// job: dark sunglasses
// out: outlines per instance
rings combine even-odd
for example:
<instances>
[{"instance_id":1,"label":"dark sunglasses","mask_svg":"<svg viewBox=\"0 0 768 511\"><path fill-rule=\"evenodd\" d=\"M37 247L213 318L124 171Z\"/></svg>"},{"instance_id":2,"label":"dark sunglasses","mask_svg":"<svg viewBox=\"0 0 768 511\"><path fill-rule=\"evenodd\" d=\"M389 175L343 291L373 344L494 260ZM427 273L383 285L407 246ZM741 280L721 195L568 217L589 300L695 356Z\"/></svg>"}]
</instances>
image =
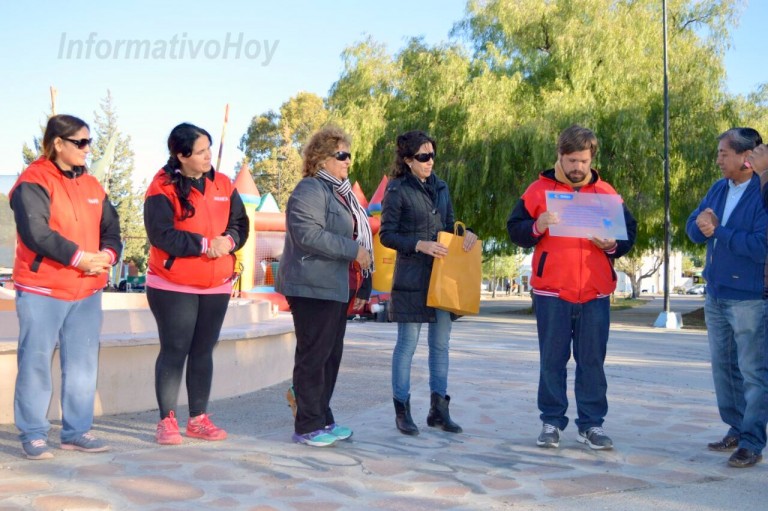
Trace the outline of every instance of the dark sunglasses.
<instances>
[{"instance_id":1,"label":"dark sunglasses","mask_svg":"<svg viewBox=\"0 0 768 511\"><path fill-rule=\"evenodd\" d=\"M92 144L92 138L85 138L78 140L67 138L63 138L63 140L70 142L75 145L78 149L81 149Z\"/></svg>"},{"instance_id":2,"label":"dark sunglasses","mask_svg":"<svg viewBox=\"0 0 768 511\"><path fill-rule=\"evenodd\" d=\"M417 161L422 163L426 163L427 162L435 157L435 152L431 152L427 153L419 153L414 155L413 158Z\"/></svg>"},{"instance_id":3,"label":"dark sunglasses","mask_svg":"<svg viewBox=\"0 0 768 511\"><path fill-rule=\"evenodd\" d=\"M343 151L339 151L335 153L334 152L333 157L339 161L344 161L348 159L351 159L351 153Z\"/></svg>"}]
</instances>

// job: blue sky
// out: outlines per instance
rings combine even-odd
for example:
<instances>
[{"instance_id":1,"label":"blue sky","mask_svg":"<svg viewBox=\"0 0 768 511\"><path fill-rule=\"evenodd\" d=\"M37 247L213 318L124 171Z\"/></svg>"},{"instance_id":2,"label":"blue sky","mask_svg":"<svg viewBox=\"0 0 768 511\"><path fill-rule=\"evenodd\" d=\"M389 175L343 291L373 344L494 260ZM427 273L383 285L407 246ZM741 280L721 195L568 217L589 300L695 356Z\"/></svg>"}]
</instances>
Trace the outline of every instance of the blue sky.
<instances>
[{"instance_id":1,"label":"blue sky","mask_svg":"<svg viewBox=\"0 0 768 511\"><path fill-rule=\"evenodd\" d=\"M57 112L75 114L92 124L93 114L109 88L112 92L121 130L130 136L136 156L136 182L153 175L167 159L165 141L172 126L187 120L208 129L214 137L214 159L221 133L225 104L231 105L221 169L230 174L242 155L236 148L252 117L278 106L301 90L325 96L342 69L340 54L345 47L368 36L386 44L391 53L401 49L411 36L421 36L432 45L448 39L450 28L464 16L465 0L373 1L338 0L332 3L291 0L267 2L261 0L205 2L195 0L177 1L88 2L73 0L66 2L41 1L33 5L19 1L5 4L0 19L0 64L3 74L0 85L0 174L14 173L22 169L21 148L24 142L31 143L50 110L49 86L58 89ZM764 35L768 12L767 1L750 0L739 26L732 31L733 45L726 58L729 91L744 94L755 90L759 83L768 81ZM159 58L104 58L122 40L148 40ZM227 59L222 58L227 36L232 44ZM117 51L124 56L125 42ZM90 37L90 55L86 55Z\"/></svg>"}]
</instances>

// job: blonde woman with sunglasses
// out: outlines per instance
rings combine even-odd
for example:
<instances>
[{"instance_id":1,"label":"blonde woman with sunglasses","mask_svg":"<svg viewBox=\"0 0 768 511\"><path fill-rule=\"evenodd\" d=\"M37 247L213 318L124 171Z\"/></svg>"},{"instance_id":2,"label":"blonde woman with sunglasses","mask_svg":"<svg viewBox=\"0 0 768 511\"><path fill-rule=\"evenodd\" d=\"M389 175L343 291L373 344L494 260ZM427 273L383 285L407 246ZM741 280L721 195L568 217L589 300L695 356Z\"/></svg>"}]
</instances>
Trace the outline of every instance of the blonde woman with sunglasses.
<instances>
[{"instance_id":1,"label":"blonde woman with sunglasses","mask_svg":"<svg viewBox=\"0 0 768 511\"><path fill-rule=\"evenodd\" d=\"M280 261L275 289L285 296L291 308L297 341L293 377L293 390L297 407L292 441L315 447L327 447L350 437L353 430L336 422L330 405L342 357L347 311L351 301L358 309L369 299L371 288L372 256L372 236L366 212L357 201L348 179L351 162L350 140L347 134L337 127L328 126L315 133L304 148L303 178L294 189L288 201L286 211L286 235L284 251Z\"/></svg>"}]
</instances>

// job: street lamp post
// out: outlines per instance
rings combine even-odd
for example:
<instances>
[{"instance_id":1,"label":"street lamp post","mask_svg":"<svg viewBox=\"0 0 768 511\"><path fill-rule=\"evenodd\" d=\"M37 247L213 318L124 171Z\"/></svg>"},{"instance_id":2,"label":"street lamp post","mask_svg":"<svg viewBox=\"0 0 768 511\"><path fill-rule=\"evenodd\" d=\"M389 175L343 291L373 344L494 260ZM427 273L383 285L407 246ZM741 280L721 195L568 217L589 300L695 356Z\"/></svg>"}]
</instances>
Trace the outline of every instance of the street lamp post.
<instances>
[{"instance_id":1,"label":"street lamp post","mask_svg":"<svg viewBox=\"0 0 768 511\"><path fill-rule=\"evenodd\" d=\"M664 139L664 210L665 214L664 229L664 309L655 322L653 326L670 329L680 329L682 325L682 319L680 314L671 311L670 306L669 288L670 274L669 261L671 240L670 211L670 179L669 156L669 98L668 75L667 34L667 1L662 0L662 9L663 51L663 85Z\"/></svg>"}]
</instances>

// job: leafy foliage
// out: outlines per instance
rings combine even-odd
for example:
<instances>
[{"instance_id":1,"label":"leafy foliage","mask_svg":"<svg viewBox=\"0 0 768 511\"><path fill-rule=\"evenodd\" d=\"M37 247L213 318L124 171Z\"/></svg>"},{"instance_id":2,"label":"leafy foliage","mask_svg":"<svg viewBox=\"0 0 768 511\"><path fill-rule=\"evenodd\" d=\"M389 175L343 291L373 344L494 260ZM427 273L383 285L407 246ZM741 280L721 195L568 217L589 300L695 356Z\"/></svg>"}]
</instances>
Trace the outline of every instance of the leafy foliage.
<instances>
[{"instance_id":1,"label":"leafy foliage","mask_svg":"<svg viewBox=\"0 0 768 511\"><path fill-rule=\"evenodd\" d=\"M312 133L329 121L330 115L320 97L312 93L302 92L291 98L281 106L279 113L270 111L254 117L246 133L241 139L239 148L245 153L257 186L262 194L272 193L281 209L285 207L288 196L302 176L302 165L301 152L303 145Z\"/></svg>"},{"instance_id":2,"label":"leafy foliage","mask_svg":"<svg viewBox=\"0 0 768 511\"><path fill-rule=\"evenodd\" d=\"M111 138L115 138L113 154L105 176L98 176L120 217L121 232L125 245L123 260L132 262L143 272L146 266L149 247L144 228L142 210L143 196L135 191L132 176L134 169L134 154L130 146L130 136L124 135L118 128L118 118L113 103L111 92L107 90L107 95L100 103L100 111L94 112L94 124L91 128L91 134L94 139L91 149L92 162L100 160L104 155ZM41 125L41 135L33 139L33 148L24 143L22 154L25 164L28 165L42 154L41 146L44 130Z\"/></svg>"},{"instance_id":3,"label":"leafy foliage","mask_svg":"<svg viewBox=\"0 0 768 511\"><path fill-rule=\"evenodd\" d=\"M659 269L663 262L663 256L659 253L648 253L644 254L638 251L634 251L629 254L615 261L615 269L624 272L629 277L632 288L631 298L639 298L642 288L641 283L643 279L648 278L655 274ZM647 258L643 256L652 256L653 258L650 267L644 273L643 268Z\"/></svg>"},{"instance_id":4,"label":"leafy foliage","mask_svg":"<svg viewBox=\"0 0 768 511\"><path fill-rule=\"evenodd\" d=\"M524 257L522 254L504 255L498 255L494 254L484 260L482 266L482 278L491 282L491 289L495 290L499 283L503 284L506 280L513 281L520 276Z\"/></svg>"},{"instance_id":5,"label":"leafy foliage","mask_svg":"<svg viewBox=\"0 0 768 511\"><path fill-rule=\"evenodd\" d=\"M353 175L369 194L392 165L395 135L409 129L424 129L437 139L436 173L449 183L457 216L499 252L511 252L505 228L507 216L529 183L556 161L556 136L566 127L576 122L595 130L601 146L593 165L619 192L638 221L637 253L644 253L664 246L662 7L657 0L469 0L465 18L455 25L452 35L466 43L431 46L416 38L397 54L390 56L382 45L369 38L348 48L343 54L344 68L327 99L328 115L353 135ZM742 4L739 0L669 0L668 5L668 53L671 145L669 161L673 247L686 251L696 251L684 232L685 220L720 174L715 164L716 136L733 125L768 126L768 84L746 98L728 95L724 85L723 53ZM253 154L270 155L287 145L288 136L280 131L283 114L255 117L248 134L266 125L265 136L244 138L244 144L257 138L263 146Z\"/></svg>"},{"instance_id":6,"label":"leafy foliage","mask_svg":"<svg viewBox=\"0 0 768 511\"><path fill-rule=\"evenodd\" d=\"M94 112L94 122L93 131L94 143L91 149L94 160L98 160L103 156L111 138L115 137L113 158L102 183L119 215L121 227L121 235L125 243L123 261L132 261L142 272L146 267L149 247L143 223L143 196L135 191L132 176L134 169L134 153L130 146L130 136L122 134L118 126L118 118L110 91L107 91L107 95L100 103L100 111Z\"/></svg>"}]
</instances>

